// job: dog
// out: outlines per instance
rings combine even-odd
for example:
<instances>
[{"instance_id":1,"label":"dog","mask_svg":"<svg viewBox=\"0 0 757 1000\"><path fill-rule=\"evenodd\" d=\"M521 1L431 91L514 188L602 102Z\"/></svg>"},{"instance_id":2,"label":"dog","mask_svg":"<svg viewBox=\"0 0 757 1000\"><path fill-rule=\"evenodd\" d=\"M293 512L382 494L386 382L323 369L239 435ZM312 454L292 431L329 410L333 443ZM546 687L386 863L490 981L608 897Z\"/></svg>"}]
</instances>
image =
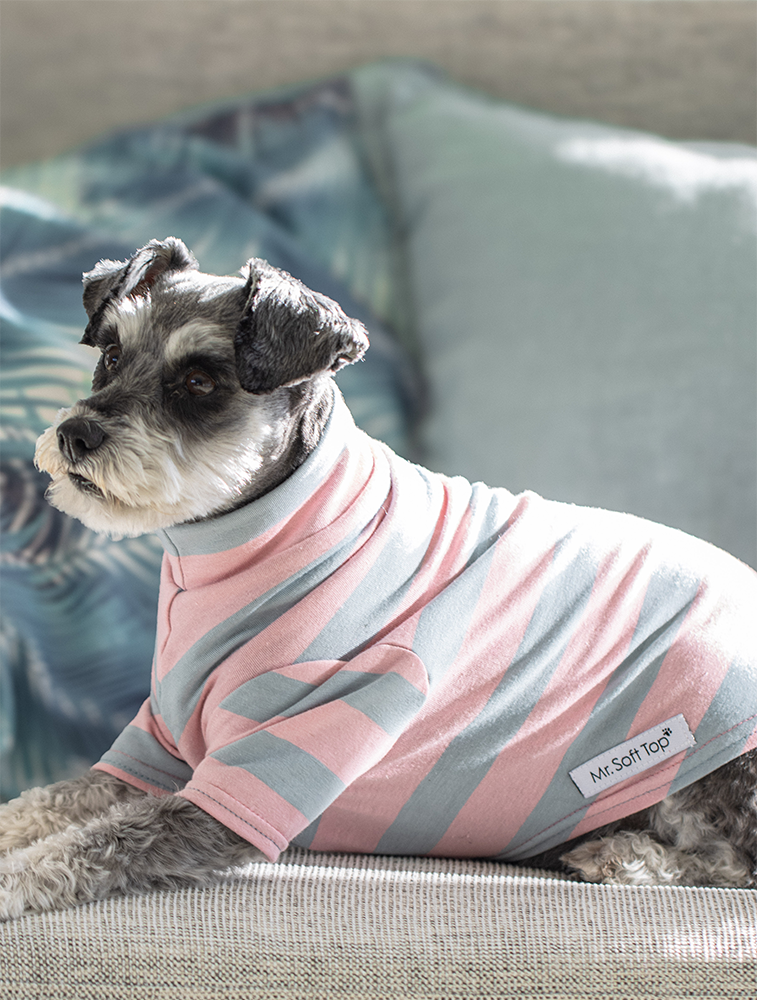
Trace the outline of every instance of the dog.
<instances>
[{"instance_id":1,"label":"dog","mask_svg":"<svg viewBox=\"0 0 757 1000\"><path fill-rule=\"evenodd\" d=\"M730 556L685 534L627 515L588 509L436 475L405 461L357 429L332 379L336 370L361 359L368 345L367 331L330 300L261 260L252 259L232 278L204 274L183 242L153 240L126 261L102 261L83 278L88 323L81 342L99 351L91 396L63 411L38 441L35 462L52 477L48 500L96 531L125 536L156 531L165 545L152 691L134 720L86 776L27 791L0 809L0 916L7 918L133 892L207 884L229 868L276 857L291 843L317 850L494 858L543 866L593 882L755 887L757 876L757 574Z\"/></svg>"}]
</instances>

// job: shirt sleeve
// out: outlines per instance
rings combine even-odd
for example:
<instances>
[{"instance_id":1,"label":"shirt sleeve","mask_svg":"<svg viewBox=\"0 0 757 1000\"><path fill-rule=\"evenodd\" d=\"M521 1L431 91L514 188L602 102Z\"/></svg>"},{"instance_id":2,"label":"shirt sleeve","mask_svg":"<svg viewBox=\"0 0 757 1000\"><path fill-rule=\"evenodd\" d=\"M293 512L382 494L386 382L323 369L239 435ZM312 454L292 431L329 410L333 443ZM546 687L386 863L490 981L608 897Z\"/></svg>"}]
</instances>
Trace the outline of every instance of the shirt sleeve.
<instances>
[{"instance_id":1,"label":"shirt sleeve","mask_svg":"<svg viewBox=\"0 0 757 1000\"><path fill-rule=\"evenodd\" d=\"M428 691L428 676L423 662L410 650L387 642L370 648L348 661L310 661L267 672L244 683L221 702L208 734L210 743L218 743L198 766L181 794L258 847L271 861L355 780L382 759L424 704Z\"/></svg>"},{"instance_id":2,"label":"shirt sleeve","mask_svg":"<svg viewBox=\"0 0 757 1000\"><path fill-rule=\"evenodd\" d=\"M136 717L122 732L111 747L94 767L112 774L145 791L155 794L172 794L183 788L192 776L192 769L180 756L157 716L153 714L149 696L142 705Z\"/></svg>"}]
</instances>

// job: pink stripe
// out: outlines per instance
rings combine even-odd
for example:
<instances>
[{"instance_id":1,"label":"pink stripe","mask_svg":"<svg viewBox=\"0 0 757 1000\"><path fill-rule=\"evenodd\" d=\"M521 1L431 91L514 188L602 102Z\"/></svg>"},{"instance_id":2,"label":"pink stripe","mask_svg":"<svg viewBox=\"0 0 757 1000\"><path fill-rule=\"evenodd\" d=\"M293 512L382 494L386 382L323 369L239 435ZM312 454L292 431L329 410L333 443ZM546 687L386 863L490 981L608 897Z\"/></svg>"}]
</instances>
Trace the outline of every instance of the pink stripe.
<instances>
[{"instance_id":1,"label":"pink stripe","mask_svg":"<svg viewBox=\"0 0 757 1000\"><path fill-rule=\"evenodd\" d=\"M724 589L709 577L707 582L701 587L676 639L665 658L645 700L634 720L629 735L642 732L674 713L675 706L686 705L685 719L693 731L698 727L736 657L753 641L756 621L746 622L742 607L736 608L723 601ZM755 594L755 619L757 619L757 587ZM691 683L692 676L697 678L696 686ZM664 705L672 710L665 714Z\"/></svg>"},{"instance_id":2,"label":"pink stripe","mask_svg":"<svg viewBox=\"0 0 757 1000\"><path fill-rule=\"evenodd\" d=\"M309 542L323 530L333 526L361 499L376 473L375 460L371 450L358 451L345 450L328 476L305 502L267 531L232 549L221 552L202 555L168 556L172 562L179 565L181 577L177 576L177 581L183 589L201 587L224 578L247 572L254 563L257 572L258 561L263 562L291 555L288 550L301 550L303 538Z\"/></svg>"},{"instance_id":3,"label":"pink stripe","mask_svg":"<svg viewBox=\"0 0 757 1000\"><path fill-rule=\"evenodd\" d=\"M362 853L370 853L375 850L384 832L398 813L405 801L399 795L393 799L385 794L387 778L376 779L375 768L368 776L368 783L363 779L346 789L322 815L310 846L314 850L335 850Z\"/></svg>"},{"instance_id":4,"label":"pink stripe","mask_svg":"<svg viewBox=\"0 0 757 1000\"><path fill-rule=\"evenodd\" d=\"M261 722L254 721L219 707L214 709L212 715L203 716L202 725L194 735L192 743L202 749L200 760L203 756L212 754L225 747L257 732L268 729L287 717L280 716ZM185 730L185 735L187 730L195 728L189 724ZM183 735L181 743L184 747L185 740Z\"/></svg>"},{"instance_id":5,"label":"pink stripe","mask_svg":"<svg viewBox=\"0 0 757 1000\"><path fill-rule=\"evenodd\" d=\"M265 784L243 768L227 765L209 756L196 770L192 780L179 794L189 799L222 823L256 846L273 860L295 835L308 825L308 819L293 806Z\"/></svg>"},{"instance_id":6,"label":"pink stripe","mask_svg":"<svg viewBox=\"0 0 757 1000\"><path fill-rule=\"evenodd\" d=\"M224 660L224 671L248 679L270 669L281 669L294 663L322 632L336 612L361 582L381 553L381 546L373 544L371 525L356 543L354 554L328 579L318 587L317 591L303 598L297 605L270 624L266 629Z\"/></svg>"},{"instance_id":7,"label":"pink stripe","mask_svg":"<svg viewBox=\"0 0 757 1000\"><path fill-rule=\"evenodd\" d=\"M157 617L156 650L156 656L158 664L163 655L170 633L170 616L171 608L177 592L177 585L174 575L174 568L168 555L164 553L162 558ZM153 665L153 684L157 671L155 659Z\"/></svg>"},{"instance_id":8,"label":"pink stripe","mask_svg":"<svg viewBox=\"0 0 757 1000\"><path fill-rule=\"evenodd\" d=\"M292 609L278 618L260 633L224 659L223 669L212 674L204 686L202 698L195 711L195 715L205 717L213 713L224 699L244 682L263 673L278 670L298 679L308 680L307 671L300 672L302 665L295 663L328 623L334 612L359 584L380 552L369 544L361 546L358 541L356 554L314 593L304 598ZM324 679L335 671L328 666L339 661L318 661L313 676ZM186 738L191 739L189 725L186 731ZM204 630L199 630L198 639Z\"/></svg>"},{"instance_id":9,"label":"pink stripe","mask_svg":"<svg viewBox=\"0 0 757 1000\"><path fill-rule=\"evenodd\" d=\"M494 557L482 598L472 617L471 629L463 646L464 658L453 664L434 690L433 698L413 721L412 730L402 734L386 756L333 804L322 817L313 846L332 844L364 844L363 850L373 850L383 834L397 817L398 813L456 736L476 719L487 703L520 645L544 584L549 577L553 552L547 553L531 566L527 583L512 579L511 565L512 553L502 544ZM491 624L505 616L512 620L514 626L501 632ZM489 665L485 672L475 667L481 663ZM502 664L499 671L493 667L497 662Z\"/></svg>"},{"instance_id":10,"label":"pink stripe","mask_svg":"<svg viewBox=\"0 0 757 1000\"><path fill-rule=\"evenodd\" d=\"M538 702L514 738L504 749L437 846L435 853L458 850L465 845L473 821L477 839L483 838L487 852L494 854L503 850L544 795L570 746L585 726L613 671L627 655L644 599L648 579L646 573L641 580L645 553L635 553L629 564L624 553L615 553L599 567L590 599L580 625L576 628L559 665ZM555 731L555 720L560 720L557 741L550 740L550 734ZM494 809L491 803L500 803L500 808Z\"/></svg>"},{"instance_id":11,"label":"pink stripe","mask_svg":"<svg viewBox=\"0 0 757 1000\"><path fill-rule=\"evenodd\" d=\"M465 484L465 490L460 488L460 482L442 477L440 481L442 491L435 529L426 553L409 589L400 613L413 614L444 590L455 577L464 569L470 554L470 525L471 519L469 487Z\"/></svg>"},{"instance_id":12,"label":"pink stripe","mask_svg":"<svg viewBox=\"0 0 757 1000\"><path fill-rule=\"evenodd\" d=\"M706 582L701 587L681 627L679 634L665 657L658 673L629 730L627 738L644 731L685 709L684 715L691 730L696 731L726 677L730 665L751 640L754 624L745 620L742 606L734 607L722 598L735 587L734 575L740 574L739 565L729 559L725 563L719 550L711 549ZM686 754L680 754L649 774L632 779L601 795L590 807L573 835L577 836L607 822L606 815L625 815L661 801L666 795ZM744 567L741 595L753 590L757 607L757 590L753 573ZM623 813L619 800L628 802ZM639 796L643 796L644 806L638 806Z\"/></svg>"},{"instance_id":13,"label":"pink stripe","mask_svg":"<svg viewBox=\"0 0 757 1000\"><path fill-rule=\"evenodd\" d=\"M386 460L380 455L383 464L369 480L335 485L332 491L327 483L281 527L263 535L264 543L256 539L230 552L203 556L165 556L158 627L161 680L192 645L215 626L288 579L339 544L360 525L369 522L356 546L371 538L383 516L381 506L386 494ZM183 628L170 633L171 615L181 618ZM363 465L372 465L371 454L363 457ZM190 587L194 588L177 594L175 587Z\"/></svg>"},{"instance_id":14,"label":"pink stripe","mask_svg":"<svg viewBox=\"0 0 757 1000\"><path fill-rule=\"evenodd\" d=\"M106 772L147 793L162 796L173 794L165 789L151 784L140 779L131 774L120 769L111 764L100 761L93 765L92 769L98 770Z\"/></svg>"},{"instance_id":15,"label":"pink stripe","mask_svg":"<svg viewBox=\"0 0 757 1000\"><path fill-rule=\"evenodd\" d=\"M384 755L393 742L393 738L361 712L344 702L336 701L318 707L293 718L284 719L272 727L266 727L271 734L296 746L315 758L346 784L352 782Z\"/></svg>"},{"instance_id":16,"label":"pink stripe","mask_svg":"<svg viewBox=\"0 0 757 1000\"><path fill-rule=\"evenodd\" d=\"M357 486L358 490L370 474L371 463L368 456L352 454L347 449L341 455L330 475L302 505L265 532L253 537L238 547L217 553L168 557L178 567L177 582L184 589L205 585L224 576L244 573L256 558L265 559L275 557L332 522L352 500Z\"/></svg>"},{"instance_id":17,"label":"pink stripe","mask_svg":"<svg viewBox=\"0 0 757 1000\"><path fill-rule=\"evenodd\" d=\"M434 482L438 495L435 502L438 506L434 531L422 561L401 604L397 609L393 620L377 633L376 639L382 641L393 633L400 618L412 618L448 586L464 570L471 555L471 541L478 541L478 532L472 530L471 495L469 484L462 480L439 476ZM395 517L402 523L412 523L412 511L395 510L393 505L401 500L390 506L387 530L392 531Z\"/></svg>"}]
</instances>

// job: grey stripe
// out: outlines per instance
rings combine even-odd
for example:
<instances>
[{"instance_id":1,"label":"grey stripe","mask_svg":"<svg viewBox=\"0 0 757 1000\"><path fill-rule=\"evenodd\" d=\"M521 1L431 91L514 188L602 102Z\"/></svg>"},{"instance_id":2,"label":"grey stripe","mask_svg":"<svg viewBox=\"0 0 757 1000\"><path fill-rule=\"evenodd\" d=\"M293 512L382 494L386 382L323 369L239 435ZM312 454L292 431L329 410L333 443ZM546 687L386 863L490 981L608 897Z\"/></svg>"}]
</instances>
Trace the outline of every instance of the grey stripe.
<instances>
[{"instance_id":1,"label":"grey stripe","mask_svg":"<svg viewBox=\"0 0 757 1000\"><path fill-rule=\"evenodd\" d=\"M585 800L567 773L593 756L626 740L633 721L658 674L663 661L679 632L699 589L699 579L693 576L685 577L680 567L675 567L673 578L666 567L651 576L630 646L630 652L614 671L593 709L581 734L570 747L543 796L505 850L497 856L497 860L520 860L568 837L585 815L593 800ZM571 816L566 826L554 827L555 817ZM539 839L539 833L551 826L549 834Z\"/></svg>"},{"instance_id":2,"label":"grey stripe","mask_svg":"<svg viewBox=\"0 0 757 1000\"><path fill-rule=\"evenodd\" d=\"M241 545L273 528L305 503L329 474L345 447L347 436L354 427L351 416L339 392L334 387L335 401L321 439L313 452L282 484L258 499L243 507L218 517L199 522L179 525L156 532L167 552L173 556L204 555L223 552Z\"/></svg>"},{"instance_id":3,"label":"grey stripe","mask_svg":"<svg viewBox=\"0 0 757 1000\"><path fill-rule=\"evenodd\" d=\"M400 675L392 671L385 674L368 673L341 669L320 685L310 684L275 673L264 674L245 683L221 702L220 707L246 718L262 723L277 716L293 717L326 704L340 700L361 712L390 734L400 732L425 702L425 696Z\"/></svg>"},{"instance_id":4,"label":"grey stripe","mask_svg":"<svg viewBox=\"0 0 757 1000\"><path fill-rule=\"evenodd\" d=\"M275 717L290 714L290 710L309 694L317 689L317 685L291 678L275 672L268 672L247 681L221 701L219 707L247 719L261 723L266 722Z\"/></svg>"},{"instance_id":5,"label":"grey stripe","mask_svg":"<svg viewBox=\"0 0 757 1000\"><path fill-rule=\"evenodd\" d=\"M423 470L405 463L397 463L394 503L401 503L404 509L389 514L396 524L410 526L409 532L393 531L379 557L364 578L316 640L301 656L299 662L337 657L348 660L359 653L398 613L422 565L437 526L435 494L439 487L436 477ZM473 484L468 508L471 512L470 536L480 539L468 558L467 566L472 567L485 555L489 567L494 546L506 528L506 512L512 505L512 497L502 491L494 491L481 484ZM462 641L458 634L474 609L482 584L468 576L459 587L456 580L445 592L449 604L455 604L454 619L445 620L433 640L435 662L444 660L444 650L439 648L439 637L449 631L446 641L451 663ZM423 614L428 619L447 614L433 602ZM419 528L425 529L419 541Z\"/></svg>"},{"instance_id":6,"label":"grey stripe","mask_svg":"<svg viewBox=\"0 0 757 1000\"><path fill-rule=\"evenodd\" d=\"M346 599L311 645L302 653L297 662L334 658L350 660L368 645L383 628L394 619L422 564L436 528L433 499L434 484L426 475L420 476L416 468L408 466L409 474L403 474L405 469L400 463L396 471L399 484L395 480L392 504L402 508L391 510L388 515L393 527L376 560L354 590ZM388 528L380 525L374 536L374 543L379 540L381 531ZM400 530L401 525L410 525L410 530Z\"/></svg>"},{"instance_id":7,"label":"grey stripe","mask_svg":"<svg viewBox=\"0 0 757 1000\"><path fill-rule=\"evenodd\" d=\"M425 702L425 696L401 675L392 672L381 675L371 674L358 674L353 676L369 679L362 682L350 692L341 697L342 701L364 714L389 735L398 735L418 712Z\"/></svg>"},{"instance_id":8,"label":"grey stripe","mask_svg":"<svg viewBox=\"0 0 757 1000\"><path fill-rule=\"evenodd\" d=\"M571 533L557 544L548 581L543 590L520 645L502 680L477 718L454 739L402 809L377 846L376 853L428 853L438 842L483 778L502 749L523 724L537 702L559 663L590 598L597 570L596 555Z\"/></svg>"},{"instance_id":9,"label":"grey stripe","mask_svg":"<svg viewBox=\"0 0 757 1000\"><path fill-rule=\"evenodd\" d=\"M347 787L338 777L312 755L285 740L274 736L266 731L260 731L235 742L215 752L211 756L225 764L242 768L255 776L312 821Z\"/></svg>"},{"instance_id":10,"label":"grey stripe","mask_svg":"<svg viewBox=\"0 0 757 1000\"><path fill-rule=\"evenodd\" d=\"M216 626L198 640L179 660L167 675L157 685L157 697L164 721L177 744L200 699L205 682L212 672L230 655L248 642L292 608L340 566L360 533L359 528L355 530L328 553L269 591Z\"/></svg>"},{"instance_id":11,"label":"grey stripe","mask_svg":"<svg viewBox=\"0 0 757 1000\"><path fill-rule=\"evenodd\" d=\"M311 822L307 827L293 838L290 843L293 845L305 848L310 848L317 832L321 819L320 814L316 819Z\"/></svg>"},{"instance_id":12,"label":"grey stripe","mask_svg":"<svg viewBox=\"0 0 757 1000\"><path fill-rule=\"evenodd\" d=\"M135 726L129 725L118 737L109 751L102 756L101 760L166 791L174 792L182 788L191 779L193 772L192 768L182 760L174 756L167 750L150 734Z\"/></svg>"},{"instance_id":13,"label":"grey stripe","mask_svg":"<svg viewBox=\"0 0 757 1000\"><path fill-rule=\"evenodd\" d=\"M491 569L497 543L507 530L508 524L503 508L505 502L511 508L511 498L500 491L493 491L481 484L473 484L471 532L475 532L480 541L470 555L465 569L445 590L429 603L420 615L413 642L413 651L423 662L427 670L431 687L442 678L455 661L461 649Z\"/></svg>"},{"instance_id":14,"label":"grey stripe","mask_svg":"<svg viewBox=\"0 0 757 1000\"><path fill-rule=\"evenodd\" d=\"M470 506L471 512L470 534L479 540L468 558L467 566L472 566L485 554L495 546L509 526L509 515L512 509L512 495L505 490L492 489L481 483L473 483Z\"/></svg>"},{"instance_id":15,"label":"grey stripe","mask_svg":"<svg viewBox=\"0 0 757 1000\"><path fill-rule=\"evenodd\" d=\"M731 665L716 694L695 732L696 746L689 750L670 789L671 793L677 791L726 763L740 756L747 741L757 725L757 665L737 658ZM740 717L746 721L733 729L734 705L741 705Z\"/></svg>"}]
</instances>

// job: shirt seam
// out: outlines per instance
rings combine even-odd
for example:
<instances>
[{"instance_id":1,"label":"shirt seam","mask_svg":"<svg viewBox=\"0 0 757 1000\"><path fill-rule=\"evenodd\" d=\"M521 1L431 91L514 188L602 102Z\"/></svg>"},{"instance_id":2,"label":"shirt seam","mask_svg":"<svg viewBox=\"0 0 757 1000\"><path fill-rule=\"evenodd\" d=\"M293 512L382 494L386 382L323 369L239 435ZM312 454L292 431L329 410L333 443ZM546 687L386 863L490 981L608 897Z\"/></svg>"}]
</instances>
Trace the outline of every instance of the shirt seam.
<instances>
[{"instance_id":1,"label":"shirt seam","mask_svg":"<svg viewBox=\"0 0 757 1000\"><path fill-rule=\"evenodd\" d=\"M281 832L277 830L285 843L285 847L283 848L278 844L273 839L243 816L196 785L192 785L190 789L185 789L201 795L213 802L260 835L266 842L274 847L279 853L288 845L289 841ZM259 819L264 821L263 817L254 812L254 810L248 810Z\"/></svg>"}]
</instances>

